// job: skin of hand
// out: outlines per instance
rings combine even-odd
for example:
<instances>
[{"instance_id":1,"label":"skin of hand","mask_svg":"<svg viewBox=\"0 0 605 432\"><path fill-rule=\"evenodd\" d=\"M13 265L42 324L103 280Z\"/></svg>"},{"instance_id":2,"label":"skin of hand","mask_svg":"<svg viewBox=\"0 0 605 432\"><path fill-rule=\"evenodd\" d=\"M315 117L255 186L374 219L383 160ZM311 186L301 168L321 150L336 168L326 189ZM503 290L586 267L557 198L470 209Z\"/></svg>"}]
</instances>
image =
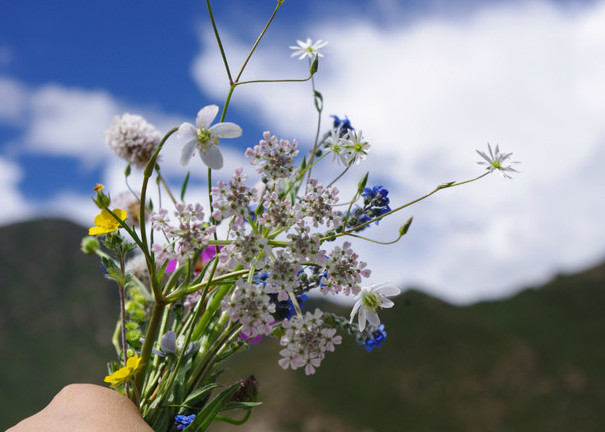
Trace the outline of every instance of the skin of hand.
<instances>
[{"instance_id":1,"label":"skin of hand","mask_svg":"<svg viewBox=\"0 0 605 432\"><path fill-rule=\"evenodd\" d=\"M153 432L152 428L144 421L138 409L133 402L120 393L107 388L91 384L72 384L63 388L44 409L30 417L27 418L5 432L63 432L68 431L91 432L115 432L119 431L138 432Z\"/></svg>"}]
</instances>

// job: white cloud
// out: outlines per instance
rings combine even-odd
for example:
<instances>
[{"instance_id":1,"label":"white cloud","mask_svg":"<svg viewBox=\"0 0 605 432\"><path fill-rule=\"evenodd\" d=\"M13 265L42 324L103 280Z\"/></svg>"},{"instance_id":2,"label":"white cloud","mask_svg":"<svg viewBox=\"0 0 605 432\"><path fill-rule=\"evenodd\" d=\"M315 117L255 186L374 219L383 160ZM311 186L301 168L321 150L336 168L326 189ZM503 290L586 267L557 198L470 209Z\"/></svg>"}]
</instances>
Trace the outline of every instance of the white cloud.
<instances>
[{"instance_id":1,"label":"white cloud","mask_svg":"<svg viewBox=\"0 0 605 432\"><path fill-rule=\"evenodd\" d=\"M90 163L98 162L107 157L110 152L104 141L104 131L111 122L113 116L118 112L118 107L109 94L101 91L86 91L78 89L70 89L55 85L48 85L34 92L30 101L31 121L25 141L30 150L40 154L46 154L74 156Z\"/></svg>"},{"instance_id":2,"label":"white cloud","mask_svg":"<svg viewBox=\"0 0 605 432\"><path fill-rule=\"evenodd\" d=\"M95 91L55 84L49 84L36 88L30 88L18 80L4 77L0 79L0 93L4 96L0 100L0 120L22 130L22 135L5 145L4 152L16 155L31 153L41 155L73 157L88 167L102 165L108 161L116 158L105 142L105 133L115 117L127 112L143 115L161 131L166 132L184 120L180 117L163 113L147 107L124 103L106 91L99 90ZM166 168L172 171L176 166L180 166L177 159L168 157L166 161Z\"/></svg>"},{"instance_id":3,"label":"white cloud","mask_svg":"<svg viewBox=\"0 0 605 432\"><path fill-rule=\"evenodd\" d=\"M26 201L18 189L18 184L23 175L21 168L15 163L0 157L0 184L2 184L2 188L0 188L0 225L7 224L32 218L35 214L32 208Z\"/></svg>"},{"instance_id":4,"label":"white cloud","mask_svg":"<svg viewBox=\"0 0 605 432\"><path fill-rule=\"evenodd\" d=\"M443 181L468 179L480 173L474 149L499 142L504 151L513 151L522 173L510 182L496 176L453 190L443 191L401 215L400 221L383 222L371 235L392 237L398 225L412 213L416 218L407 239L395 246L380 250L366 243L358 246L374 270L373 281L388 279L420 284L433 293L458 303L510 293L524 284L539 283L557 270L577 270L605 256L605 227L598 216L605 214L600 188L605 182L605 172L600 165L605 147L605 127L602 120L605 104L605 1L571 10L545 3L516 3L483 7L463 20L422 18L402 28L382 27L363 21L313 23L312 33L330 41L330 53L321 61L316 83L324 97L326 113L347 115L373 143L372 156L363 168L372 171L375 179L391 189L393 207L418 196ZM309 144L315 129L309 83L243 86L235 91L233 101L249 107L260 116L259 130L269 129ZM279 44L266 40L248 68L247 78L304 76L306 65L289 60L283 37ZM193 71L202 89L217 96L227 89L222 75L211 72L221 69L220 59L209 49L196 58ZM233 58L242 58L245 45L225 35L226 47ZM205 34L201 43L214 43Z\"/></svg>"},{"instance_id":5,"label":"white cloud","mask_svg":"<svg viewBox=\"0 0 605 432\"><path fill-rule=\"evenodd\" d=\"M0 79L0 121L15 128L20 133L11 141L3 144L2 153L14 160L23 155L34 154L38 156L72 156L80 165L79 170L102 166L105 176L97 181L116 187L116 191L126 190L123 173L127 164L111 152L105 141L105 132L115 116L127 112L131 112L143 115L161 131L167 131L184 120L148 108L123 103L105 91L93 91L54 84L44 85L37 88L28 86L16 79L4 77ZM25 198L18 185L24 175L22 169L15 163L2 159L0 175L5 186L1 202L12 203L2 208L0 216L1 225L42 215L49 217L63 217L87 225L97 212L89 196L82 196L57 190L54 196L47 196L44 202L32 201ZM182 174L183 170L178 160L178 152L165 152L162 165L164 175ZM134 186L140 184L143 172L134 168L130 181ZM179 146L178 140L172 138L168 145ZM22 212L24 208L28 209L28 214Z\"/></svg>"}]
</instances>

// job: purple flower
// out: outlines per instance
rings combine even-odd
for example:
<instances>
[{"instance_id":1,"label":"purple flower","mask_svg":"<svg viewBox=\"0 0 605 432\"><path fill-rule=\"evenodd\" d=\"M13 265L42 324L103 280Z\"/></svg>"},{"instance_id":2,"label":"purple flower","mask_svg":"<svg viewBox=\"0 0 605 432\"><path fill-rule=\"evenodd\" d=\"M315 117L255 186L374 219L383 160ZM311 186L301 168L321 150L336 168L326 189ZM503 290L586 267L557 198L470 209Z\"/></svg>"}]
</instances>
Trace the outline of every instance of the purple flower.
<instances>
[{"instance_id":1,"label":"purple flower","mask_svg":"<svg viewBox=\"0 0 605 432\"><path fill-rule=\"evenodd\" d=\"M204 249L201 254L201 262L202 266L204 266L212 260L216 255L217 247L219 252L224 246L222 245L210 245Z\"/></svg>"}]
</instances>

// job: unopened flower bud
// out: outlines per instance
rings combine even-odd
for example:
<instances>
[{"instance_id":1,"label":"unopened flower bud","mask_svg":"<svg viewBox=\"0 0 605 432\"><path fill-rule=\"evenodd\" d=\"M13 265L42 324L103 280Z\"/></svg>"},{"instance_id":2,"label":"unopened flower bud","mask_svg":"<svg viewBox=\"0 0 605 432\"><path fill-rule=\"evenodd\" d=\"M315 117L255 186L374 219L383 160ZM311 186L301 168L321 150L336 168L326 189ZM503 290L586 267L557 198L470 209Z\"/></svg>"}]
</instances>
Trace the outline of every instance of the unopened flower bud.
<instances>
[{"instance_id":1,"label":"unopened flower bud","mask_svg":"<svg viewBox=\"0 0 605 432\"><path fill-rule=\"evenodd\" d=\"M91 255L95 253L98 249L99 249L100 245L99 239L98 241L96 237L91 236L87 236L82 239L81 244L81 250L85 253Z\"/></svg>"},{"instance_id":2,"label":"unopened flower bud","mask_svg":"<svg viewBox=\"0 0 605 432\"><path fill-rule=\"evenodd\" d=\"M409 228L410 227L413 220L413 217L410 217L405 223L404 225L399 228L399 232L401 236L405 235L408 232Z\"/></svg>"},{"instance_id":3,"label":"unopened flower bud","mask_svg":"<svg viewBox=\"0 0 605 432\"><path fill-rule=\"evenodd\" d=\"M240 380L239 387L232 397L230 401L237 402L256 402L258 398L258 384L256 379L254 375L250 375L247 379Z\"/></svg>"},{"instance_id":4,"label":"unopened flower bud","mask_svg":"<svg viewBox=\"0 0 605 432\"><path fill-rule=\"evenodd\" d=\"M175 331L167 331L162 337L160 343L161 348L164 353L169 354L174 354L176 351L176 341L177 337Z\"/></svg>"}]
</instances>

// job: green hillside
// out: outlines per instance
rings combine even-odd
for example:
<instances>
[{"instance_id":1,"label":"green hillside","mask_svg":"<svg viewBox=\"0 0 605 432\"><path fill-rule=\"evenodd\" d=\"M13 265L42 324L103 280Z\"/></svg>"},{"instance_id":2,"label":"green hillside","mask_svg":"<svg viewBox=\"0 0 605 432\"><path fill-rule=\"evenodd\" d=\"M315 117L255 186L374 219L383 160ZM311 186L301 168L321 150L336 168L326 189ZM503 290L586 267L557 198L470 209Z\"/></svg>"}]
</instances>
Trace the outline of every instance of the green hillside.
<instances>
[{"instance_id":1,"label":"green hillside","mask_svg":"<svg viewBox=\"0 0 605 432\"><path fill-rule=\"evenodd\" d=\"M580 274L558 277L544 287L527 290L507 300L480 303L466 307L455 307L415 291L408 291L398 299L396 308L382 314L389 335L383 346L369 353L348 339L333 353L329 353L315 376L305 377L302 371L282 371L277 364L279 345L269 338L228 364L223 379L227 382L254 373L260 382L260 395L263 403L245 426L215 425L214 431L310 432L465 431L605 431L605 374L602 367L605 363L605 322L601 310L605 304L605 265ZM105 373L104 364L113 354L109 341L118 309L114 286L103 280L96 260L79 252L79 242L86 230L63 221L41 221L0 228L0 288L6 299L0 305L0 426L8 427L18 419L42 407L63 384L76 381L100 382Z\"/></svg>"},{"instance_id":2,"label":"green hillside","mask_svg":"<svg viewBox=\"0 0 605 432\"><path fill-rule=\"evenodd\" d=\"M3 298L0 305L0 431L49 403L49 398L67 383L83 381L102 383L107 360L115 352L110 342L118 310L118 297L113 285L104 279L97 260L82 253L79 244L87 230L68 222L53 220L43 220L0 228L0 291Z\"/></svg>"}]
</instances>

